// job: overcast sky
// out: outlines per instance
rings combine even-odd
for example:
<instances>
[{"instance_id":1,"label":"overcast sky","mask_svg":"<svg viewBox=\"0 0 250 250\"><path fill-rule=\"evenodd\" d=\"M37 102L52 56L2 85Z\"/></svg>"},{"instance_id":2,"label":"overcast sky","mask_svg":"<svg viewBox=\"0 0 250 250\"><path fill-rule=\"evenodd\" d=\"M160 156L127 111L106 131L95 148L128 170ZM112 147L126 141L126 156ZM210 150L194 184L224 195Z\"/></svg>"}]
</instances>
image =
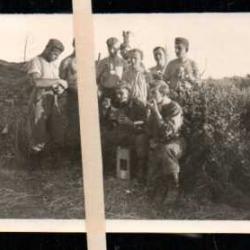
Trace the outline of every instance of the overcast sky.
<instances>
[{"instance_id":1,"label":"overcast sky","mask_svg":"<svg viewBox=\"0 0 250 250\"><path fill-rule=\"evenodd\" d=\"M0 59L15 62L23 61L24 57L24 52L25 42L27 38L27 51L26 60L30 59L40 53L41 53L48 40L51 38L56 38L60 40L64 43L65 47L65 52L62 54L61 59L72 52L73 26L73 20L72 15L57 15L59 14L51 15L17 15L0 15L0 30L1 34L0 51Z\"/></svg>"},{"instance_id":2,"label":"overcast sky","mask_svg":"<svg viewBox=\"0 0 250 250\"><path fill-rule=\"evenodd\" d=\"M105 42L108 37L115 36L122 40L122 30L129 30L133 32L132 45L140 48L144 51L146 67L151 67L154 63L152 49L156 46L162 46L166 47L169 55L169 59L174 59L174 38L177 36L184 36L190 40L190 51L189 56L197 61L202 71L205 71L205 76L220 77L237 75L244 76L250 73L250 13L242 14L230 14L126 14L94 15L95 35L95 57L100 52L103 57L107 55L106 43ZM24 53L25 40L28 39L26 59L30 59L40 53L50 38L58 38L64 43L66 49L61 57L61 59L72 52L73 24L72 14L62 15L54 14L56 15L0 15L1 44L0 49L0 59L11 61L23 61Z\"/></svg>"},{"instance_id":3,"label":"overcast sky","mask_svg":"<svg viewBox=\"0 0 250 250\"><path fill-rule=\"evenodd\" d=\"M162 46L167 47L170 60L174 58L174 38L177 36L184 36L190 40L190 51L189 56L197 61L202 71L205 70L205 76L220 77L238 75L244 76L250 72L250 13L242 14L230 14L225 14L129 14L95 15L95 55L97 59L99 51L103 57L107 55L106 45L105 42L108 37L115 36L122 40L122 30L129 30L133 32L133 45L142 49L145 56L145 63L147 67L151 67L154 63L152 51L155 46Z\"/></svg>"}]
</instances>

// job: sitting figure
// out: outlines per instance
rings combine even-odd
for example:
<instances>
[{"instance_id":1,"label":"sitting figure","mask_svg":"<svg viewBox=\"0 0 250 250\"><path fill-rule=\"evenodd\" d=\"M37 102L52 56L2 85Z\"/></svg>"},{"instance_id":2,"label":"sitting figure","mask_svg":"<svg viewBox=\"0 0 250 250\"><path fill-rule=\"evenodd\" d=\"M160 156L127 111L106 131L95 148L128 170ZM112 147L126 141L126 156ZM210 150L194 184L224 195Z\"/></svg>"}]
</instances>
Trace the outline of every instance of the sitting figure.
<instances>
[{"instance_id":1,"label":"sitting figure","mask_svg":"<svg viewBox=\"0 0 250 250\"><path fill-rule=\"evenodd\" d=\"M146 167L147 145L147 138L145 132L144 127L146 120L146 109L144 105L139 101L135 99L131 98L131 89L129 85L123 82L117 86L115 93L115 101L110 105L110 103L107 111L102 110L101 125L102 146L103 152L104 158L105 156L104 163L109 162L108 166L112 165L109 160L115 160L116 156L115 154L117 149L119 146L129 148L133 159L133 156L136 163L132 170L132 175L136 173L136 176L141 179L145 177L146 172L145 165ZM108 159L105 157L110 157ZM103 103L106 105L106 102Z\"/></svg>"},{"instance_id":2,"label":"sitting figure","mask_svg":"<svg viewBox=\"0 0 250 250\"><path fill-rule=\"evenodd\" d=\"M162 198L160 190L155 190L163 187L163 199L166 199L165 193L167 193L167 200L171 201L176 199L178 194L179 178L180 167L179 164L179 160L183 153L184 141L180 135L180 131L183 121L183 114L182 109L179 104L169 98L169 87L163 80L155 80L150 91L150 98L151 100L148 105L149 106L148 131L150 145L149 170L148 175L149 187L152 189L154 197L156 193Z\"/></svg>"}]
</instances>

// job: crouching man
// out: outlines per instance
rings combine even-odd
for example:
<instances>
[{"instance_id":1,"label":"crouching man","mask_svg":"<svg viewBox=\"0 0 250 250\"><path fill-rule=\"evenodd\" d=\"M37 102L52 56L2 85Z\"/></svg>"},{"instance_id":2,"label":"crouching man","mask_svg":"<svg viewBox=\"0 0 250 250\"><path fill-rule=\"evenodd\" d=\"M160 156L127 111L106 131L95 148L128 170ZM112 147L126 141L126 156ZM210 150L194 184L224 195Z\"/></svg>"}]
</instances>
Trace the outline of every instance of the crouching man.
<instances>
[{"instance_id":1,"label":"crouching man","mask_svg":"<svg viewBox=\"0 0 250 250\"><path fill-rule=\"evenodd\" d=\"M150 111L148 125L148 132L150 140L150 153L148 177L149 188L151 188L151 195L165 201L173 201L177 198L179 183L179 173L180 171L179 160L182 155L184 148L184 141L180 135L180 131L183 121L183 114L182 109L179 104L173 101L169 97L169 87L163 80L156 80L153 84L150 93L150 98L151 100L148 105Z\"/></svg>"},{"instance_id":2,"label":"crouching man","mask_svg":"<svg viewBox=\"0 0 250 250\"><path fill-rule=\"evenodd\" d=\"M147 138L144 127L146 120L146 110L145 105L139 101L135 99L131 98L131 89L128 84L123 82L115 88L115 98L113 104L109 104L113 106L109 108L109 112L105 113L105 119L101 119L101 125L102 143L103 153L104 159L108 157L114 161L116 157L116 151L118 146L127 147L130 151L130 158L135 158L131 166L132 178L135 174L141 181L146 175L146 159L148 147L147 144ZM104 164L110 166L110 161L109 164ZM133 164L135 161L135 165Z\"/></svg>"}]
</instances>

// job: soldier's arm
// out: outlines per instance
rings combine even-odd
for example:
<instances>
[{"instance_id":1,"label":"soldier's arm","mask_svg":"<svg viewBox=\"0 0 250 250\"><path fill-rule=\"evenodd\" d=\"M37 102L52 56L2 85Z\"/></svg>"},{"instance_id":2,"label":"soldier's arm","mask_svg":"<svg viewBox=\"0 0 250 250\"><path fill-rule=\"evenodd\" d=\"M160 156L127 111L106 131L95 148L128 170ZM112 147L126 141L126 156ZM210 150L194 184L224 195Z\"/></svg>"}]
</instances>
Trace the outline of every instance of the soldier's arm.
<instances>
[{"instance_id":1,"label":"soldier's arm","mask_svg":"<svg viewBox=\"0 0 250 250\"><path fill-rule=\"evenodd\" d=\"M40 76L42 76L42 72L43 70L40 62L38 58L35 58L31 60L28 65L28 72L27 70L28 75L31 80L32 84L36 87L40 88L44 88L51 87L57 84L65 85L65 81L60 79L45 79Z\"/></svg>"},{"instance_id":2,"label":"soldier's arm","mask_svg":"<svg viewBox=\"0 0 250 250\"><path fill-rule=\"evenodd\" d=\"M61 62L61 63L59 67L59 77L62 79L67 80L68 69L69 65L69 59L67 58L65 59Z\"/></svg>"},{"instance_id":3,"label":"soldier's arm","mask_svg":"<svg viewBox=\"0 0 250 250\"><path fill-rule=\"evenodd\" d=\"M201 80L200 77L201 79L199 68L196 62L192 61L191 63L192 67L192 75L190 75L188 76L188 80L191 84L195 85L195 84L199 85Z\"/></svg>"},{"instance_id":4,"label":"soldier's arm","mask_svg":"<svg viewBox=\"0 0 250 250\"><path fill-rule=\"evenodd\" d=\"M101 77L103 74L105 70L105 63L104 59L102 60L97 64L96 65L96 79L97 85L100 85L100 81Z\"/></svg>"},{"instance_id":5,"label":"soldier's arm","mask_svg":"<svg viewBox=\"0 0 250 250\"><path fill-rule=\"evenodd\" d=\"M57 78L53 79L50 79L40 78L39 74L35 73L32 73L31 75L30 73L30 77L33 83L37 88L41 88L54 87L56 85L62 85L62 86L66 85L66 81L65 81L62 79Z\"/></svg>"},{"instance_id":6,"label":"soldier's arm","mask_svg":"<svg viewBox=\"0 0 250 250\"><path fill-rule=\"evenodd\" d=\"M172 65L171 62L167 65L167 66L164 73L163 74L163 79L167 84L170 80L170 74L171 68L172 66L170 65Z\"/></svg>"}]
</instances>

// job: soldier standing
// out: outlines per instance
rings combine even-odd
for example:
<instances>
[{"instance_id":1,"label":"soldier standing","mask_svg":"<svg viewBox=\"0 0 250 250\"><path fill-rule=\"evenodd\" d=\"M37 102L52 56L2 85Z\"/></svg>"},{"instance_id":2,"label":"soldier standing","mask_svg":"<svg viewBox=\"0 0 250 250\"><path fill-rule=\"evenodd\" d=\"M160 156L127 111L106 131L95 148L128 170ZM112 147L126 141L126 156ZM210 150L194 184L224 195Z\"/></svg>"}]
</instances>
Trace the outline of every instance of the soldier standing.
<instances>
[{"instance_id":1,"label":"soldier standing","mask_svg":"<svg viewBox=\"0 0 250 250\"><path fill-rule=\"evenodd\" d=\"M133 49L132 51L131 49L130 56L131 64L126 72L124 72L122 79L126 82L131 86L131 97L138 100L144 104L145 106L147 100L148 94L147 73L144 67L142 62L143 60L143 53L141 50L137 49Z\"/></svg>"},{"instance_id":2,"label":"soldier standing","mask_svg":"<svg viewBox=\"0 0 250 250\"><path fill-rule=\"evenodd\" d=\"M42 53L33 59L29 62L28 73L31 79L33 86L33 90L30 98L30 102L28 124L30 129L29 142L31 150L34 154L40 152L44 149L52 134L49 130L54 128L57 124L52 124L54 120L53 115L59 111L60 107L58 107L58 98L64 91L69 86L65 80L59 78L58 72L58 67L56 61L60 55L64 50L64 46L59 40L55 39L50 39Z\"/></svg>"},{"instance_id":3,"label":"soldier standing","mask_svg":"<svg viewBox=\"0 0 250 250\"><path fill-rule=\"evenodd\" d=\"M175 40L175 51L177 58L169 62L166 69L163 79L169 84L170 90L173 90L178 92L182 90L189 90L195 85L199 84L200 82L200 76L199 71L197 65L193 60L189 59L187 55L189 50L189 42L186 38L178 37Z\"/></svg>"},{"instance_id":4,"label":"soldier standing","mask_svg":"<svg viewBox=\"0 0 250 250\"><path fill-rule=\"evenodd\" d=\"M79 115L78 100L77 77L76 60L75 45L75 40L73 40L73 50L72 54L68 56L64 59L62 61L59 68L59 74L60 78L65 80L68 84L67 95L67 118L68 122L67 131L67 142L71 142L69 144L80 145L80 138Z\"/></svg>"},{"instance_id":5,"label":"soldier standing","mask_svg":"<svg viewBox=\"0 0 250 250\"><path fill-rule=\"evenodd\" d=\"M154 58L156 62L156 66L150 68L150 72L154 80L162 80L166 69L167 63L167 57L166 50L162 47L155 47L153 51Z\"/></svg>"},{"instance_id":6,"label":"soldier standing","mask_svg":"<svg viewBox=\"0 0 250 250\"><path fill-rule=\"evenodd\" d=\"M122 76L124 68L124 61L118 54L120 48L120 44L117 38L113 37L112 37L106 40L106 42L109 54L109 56L103 59L97 63L96 68L96 78L99 89L100 92L101 90L101 95L112 98L114 94L114 90Z\"/></svg>"}]
</instances>

